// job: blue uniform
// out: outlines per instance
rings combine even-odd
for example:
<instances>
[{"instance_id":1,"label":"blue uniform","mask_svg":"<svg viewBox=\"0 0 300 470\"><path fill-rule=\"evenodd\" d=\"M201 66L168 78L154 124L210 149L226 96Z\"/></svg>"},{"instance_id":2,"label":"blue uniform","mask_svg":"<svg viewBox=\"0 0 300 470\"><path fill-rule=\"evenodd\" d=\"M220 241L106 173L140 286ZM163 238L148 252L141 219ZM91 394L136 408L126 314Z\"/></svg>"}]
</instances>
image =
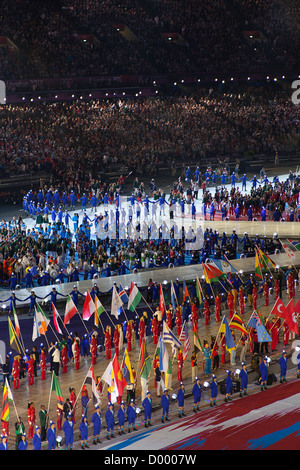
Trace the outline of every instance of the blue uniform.
<instances>
[{"instance_id":1,"label":"blue uniform","mask_svg":"<svg viewBox=\"0 0 300 470\"><path fill-rule=\"evenodd\" d=\"M267 364L263 361L260 365L259 367L259 371L261 376L261 389L266 388L266 385L268 377L268 368Z\"/></svg>"},{"instance_id":2,"label":"blue uniform","mask_svg":"<svg viewBox=\"0 0 300 470\"><path fill-rule=\"evenodd\" d=\"M213 380L210 385L211 393L211 403L212 405L212 401L213 399L215 403L215 400L218 394L218 390L217 383L215 380Z\"/></svg>"},{"instance_id":3,"label":"blue uniform","mask_svg":"<svg viewBox=\"0 0 300 470\"><path fill-rule=\"evenodd\" d=\"M136 411L134 406L130 405L129 405L126 412L127 412L128 424L130 428L131 425L135 426L136 415Z\"/></svg>"},{"instance_id":4,"label":"blue uniform","mask_svg":"<svg viewBox=\"0 0 300 470\"><path fill-rule=\"evenodd\" d=\"M146 398L143 400L142 405L144 409L144 417L146 422L149 422L151 418L152 410L152 398L147 394Z\"/></svg>"},{"instance_id":5,"label":"blue uniform","mask_svg":"<svg viewBox=\"0 0 300 470\"><path fill-rule=\"evenodd\" d=\"M32 443L35 451L36 450L41 450L41 434L36 432L33 436Z\"/></svg>"},{"instance_id":6,"label":"blue uniform","mask_svg":"<svg viewBox=\"0 0 300 470\"><path fill-rule=\"evenodd\" d=\"M168 419L169 407L169 396L164 393L162 397L161 397L162 415L162 422L164 419L165 416L167 420Z\"/></svg>"},{"instance_id":7,"label":"blue uniform","mask_svg":"<svg viewBox=\"0 0 300 470\"><path fill-rule=\"evenodd\" d=\"M239 377L241 381L241 390L246 390L248 385L248 374L246 369L242 369L239 374Z\"/></svg>"},{"instance_id":8,"label":"blue uniform","mask_svg":"<svg viewBox=\"0 0 300 470\"><path fill-rule=\"evenodd\" d=\"M110 431L113 436L114 426L114 411L109 409L108 409L105 415L106 422L107 426L107 435L108 435Z\"/></svg>"},{"instance_id":9,"label":"blue uniform","mask_svg":"<svg viewBox=\"0 0 300 470\"><path fill-rule=\"evenodd\" d=\"M88 422L83 419L80 424L79 428L81 435L81 441L86 441L88 438Z\"/></svg>"},{"instance_id":10,"label":"blue uniform","mask_svg":"<svg viewBox=\"0 0 300 470\"><path fill-rule=\"evenodd\" d=\"M55 426L53 429L50 425L50 427L47 431L48 449L49 450L50 450L54 449L55 451L56 445L56 430Z\"/></svg>"},{"instance_id":11,"label":"blue uniform","mask_svg":"<svg viewBox=\"0 0 300 470\"><path fill-rule=\"evenodd\" d=\"M285 354L283 354L279 360L278 361L278 362L280 366L280 382L286 381L285 380L287 369L287 358Z\"/></svg>"},{"instance_id":12,"label":"blue uniform","mask_svg":"<svg viewBox=\"0 0 300 470\"><path fill-rule=\"evenodd\" d=\"M120 407L117 413L118 423L119 427L122 428L124 426L125 422L125 409L124 407Z\"/></svg>"},{"instance_id":13,"label":"blue uniform","mask_svg":"<svg viewBox=\"0 0 300 470\"><path fill-rule=\"evenodd\" d=\"M69 419L65 421L63 425L63 430L65 437L65 445L66 447L70 446L70 448L72 448L74 439L74 424L72 420L73 419Z\"/></svg>"},{"instance_id":14,"label":"blue uniform","mask_svg":"<svg viewBox=\"0 0 300 470\"><path fill-rule=\"evenodd\" d=\"M100 409L96 409L92 416L91 421L93 424L93 433L94 443L96 438L96 437L100 435L101 429L101 414L99 410Z\"/></svg>"},{"instance_id":15,"label":"blue uniform","mask_svg":"<svg viewBox=\"0 0 300 470\"><path fill-rule=\"evenodd\" d=\"M193 387L192 391L194 398L194 405L199 403L201 399L201 385L196 382Z\"/></svg>"}]
</instances>

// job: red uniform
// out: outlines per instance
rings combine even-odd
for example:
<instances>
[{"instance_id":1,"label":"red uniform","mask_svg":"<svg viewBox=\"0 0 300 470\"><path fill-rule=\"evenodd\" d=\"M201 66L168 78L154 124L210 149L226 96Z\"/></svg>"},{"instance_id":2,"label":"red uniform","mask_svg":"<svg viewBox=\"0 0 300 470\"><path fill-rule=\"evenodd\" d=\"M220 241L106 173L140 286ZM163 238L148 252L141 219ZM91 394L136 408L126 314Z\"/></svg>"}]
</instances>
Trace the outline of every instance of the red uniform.
<instances>
[{"instance_id":1,"label":"red uniform","mask_svg":"<svg viewBox=\"0 0 300 470\"><path fill-rule=\"evenodd\" d=\"M198 313L198 308L197 306L193 301L192 306L192 327L193 331L197 331L198 325L198 318L199 314Z\"/></svg>"},{"instance_id":2,"label":"red uniform","mask_svg":"<svg viewBox=\"0 0 300 470\"><path fill-rule=\"evenodd\" d=\"M215 299L215 314L216 322L219 322L220 320L221 308L221 304L222 300L220 295L217 295Z\"/></svg>"},{"instance_id":3,"label":"red uniform","mask_svg":"<svg viewBox=\"0 0 300 470\"><path fill-rule=\"evenodd\" d=\"M171 310L167 310L167 314L166 323L169 328L172 329L172 323L173 317L172 312Z\"/></svg>"},{"instance_id":4,"label":"red uniform","mask_svg":"<svg viewBox=\"0 0 300 470\"><path fill-rule=\"evenodd\" d=\"M242 315L244 314L245 306L244 292L242 286L239 290L239 305L240 315Z\"/></svg>"},{"instance_id":5,"label":"red uniform","mask_svg":"<svg viewBox=\"0 0 300 470\"><path fill-rule=\"evenodd\" d=\"M294 297L295 297L295 287L294 276L291 272L288 276L287 283L288 292L289 298L290 299Z\"/></svg>"},{"instance_id":6,"label":"red uniform","mask_svg":"<svg viewBox=\"0 0 300 470\"><path fill-rule=\"evenodd\" d=\"M177 360L177 369L178 381L181 382L182 382L183 378L182 380L183 361L183 355L181 351L182 350L179 350Z\"/></svg>"},{"instance_id":7,"label":"red uniform","mask_svg":"<svg viewBox=\"0 0 300 470\"><path fill-rule=\"evenodd\" d=\"M32 439L34 432L35 418L36 420L35 413L35 408L33 404L31 404L28 408L28 438L31 439Z\"/></svg>"},{"instance_id":8,"label":"red uniform","mask_svg":"<svg viewBox=\"0 0 300 470\"><path fill-rule=\"evenodd\" d=\"M265 281L263 289L263 293L265 301L265 306L268 306L269 304L269 284L270 283L266 282Z\"/></svg>"},{"instance_id":9,"label":"red uniform","mask_svg":"<svg viewBox=\"0 0 300 470\"><path fill-rule=\"evenodd\" d=\"M60 430L62 429L63 410L58 407L57 408L57 429Z\"/></svg>"},{"instance_id":10,"label":"red uniform","mask_svg":"<svg viewBox=\"0 0 300 470\"><path fill-rule=\"evenodd\" d=\"M157 315L154 315L152 320L152 324L151 328L153 337L153 344L156 345L158 341L158 322L156 316Z\"/></svg>"},{"instance_id":11,"label":"red uniform","mask_svg":"<svg viewBox=\"0 0 300 470\"><path fill-rule=\"evenodd\" d=\"M79 341L75 341L74 350L74 356L75 368L76 370L80 369L80 346L78 342Z\"/></svg>"},{"instance_id":12,"label":"red uniform","mask_svg":"<svg viewBox=\"0 0 300 470\"><path fill-rule=\"evenodd\" d=\"M209 301L206 299L205 298L204 305L204 311L205 325L208 325L210 321L210 316Z\"/></svg>"},{"instance_id":13,"label":"red uniform","mask_svg":"<svg viewBox=\"0 0 300 470\"><path fill-rule=\"evenodd\" d=\"M41 376L41 380L45 380L46 378L46 352L43 350L42 349L40 356L40 362Z\"/></svg>"},{"instance_id":14,"label":"red uniform","mask_svg":"<svg viewBox=\"0 0 300 470\"><path fill-rule=\"evenodd\" d=\"M116 325L114 332L113 340L115 351L115 353L118 357L119 353L119 342L120 336L118 328L118 325Z\"/></svg>"},{"instance_id":15,"label":"red uniform","mask_svg":"<svg viewBox=\"0 0 300 470\"><path fill-rule=\"evenodd\" d=\"M73 421L75 424L75 416L76 406L77 408L76 403L76 394L74 389L72 389L72 390L69 397L71 403L73 407L72 413L73 415Z\"/></svg>"},{"instance_id":16,"label":"red uniform","mask_svg":"<svg viewBox=\"0 0 300 470\"><path fill-rule=\"evenodd\" d=\"M27 371L28 375L28 385L30 385L34 384L34 360L31 356L30 359L28 361L28 367Z\"/></svg>"},{"instance_id":17,"label":"red uniform","mask_svg":"<svg viewBox=\"0 0 300 470\"><path fill-rule=\"evenodd\" d=\"M110 327L107 327L105 335L104 343L106 352L106 358L109 359L111 358L111 334L109 328Z\"/></svg>"},{"instance_id":18,"label":"red uniform","mask_svg":"<svg viewBox=\"0 0 300 470\"><path fill-rule=\"evenodd\" d=\"M127 325L126 329L126 333L127 347L129 353L132 349L132 330L130 322L128 322Z\"/></svg>"},{"instance_id":19,"label":"red uniform","mask_svg":"<svg viewBox=\"0 0 300 470\"><path fill-rule=\"evenodd\" d=\"M20 368L20 364L18 356L17 355L14 359L13 363L12 372L14 384L14 389L18 389L19 387Z\"/></svg>"},{"instance_id":20,"label":"red uniform","mask_svg":"<svg viewBox=\"0 0 300 470\"><path fill-rule=\"evenodd\" d=\"M142 316L139 322L138 332L140 341L140 347L142 346L143 342L145 339L145 322L143 317Z\"/></svg>"},{"instance_id":21,"label":"red uniform","mask_svg":"<svg viewBox=\"0 0 300 470\"><path fill-rule=\"evenodd\" d=\"M179 336L181 332L182 325L182 321L181 308L179 307L177 307L176 312L175 325L176 323L177 335Z\"/></svg>"},{"instance_id":22,"label":"red uniform","mask_svg":"<svg viewBox=\"0 0 300 470\"><path fill-rule=\"evenodd\" d=\"M97 356L97 340L96 336L92 335L90 345L90 350L92 358L92 363L93 365L96 364Z\"/></svg>"},{"instance_id":23,"label":"red uniform","mask_svg":"<svg viewBox=\"0 0 300 470\"><path fill-rule=\"evenodd\" d=\"M283 343L286 348L287 344L288 346L290 334L290 330L286 320L284 320L283 325Z\"/></svg>"},{"instance_id":24,"label":"red uniform","mask_svg":"<svg viewBox=\"0 0 300 470\"><path fill-rule=\"evenodd\" d=\"M277 300L279 298L280 292L280 285L278 279L276 279L274 285L275 300Z\"/></svg>"},{"instance_id":25,"label":"red uniform","mask_svg":"<svg viewBox=\"0 0 300 470\"><path fill-rule=\"evenodd\" d=\"M229 318L232 318L233 314L234 306L234 300L233 296L231 292L228 292L227 298L227 302L229 311Z\"/></svg>"},{"instance_id":26,"label":"red uniform","mask_svg":"<svg viewBox=\"0 0 300 470\"><path fill-rule=\"evenodd\" d=\"M221 349L221 363L224 364L226 363L226 338L224 333L222 336L220 345Z\"/></svg>"},{"instance_id":27,"label":"red uniform","mask_svg":"<svg viewBox=\"0 0 300 470\"><path fill-rule=\"evenodd\" d=\"M66 345L63 345L61 352L62 369L62 373L66 373L67 372L68 354L68 350Z\"/></svg>"},{"instance_id":28,"label":"red uniform","mask_svg":"<svg viewBox=\"0 0 300 470\"><path fill-rule=\"evenodd\" d=\"M270 332L272 340L271 345L271 349L272 351L276 350L277 345L279 340L279 326L276 320L275 321L270 328Z\"/></svg>"},{"instance_id":29,"label":"red uniform","mask_svg":"<svg viewBox=\"0 0 300 470\"><path fill-rule=\"evenodd\" d=\"M253 305L253 309L256 310L257 310L257 288L254 284L252 291Z\"/></svg>"}]
</instances>

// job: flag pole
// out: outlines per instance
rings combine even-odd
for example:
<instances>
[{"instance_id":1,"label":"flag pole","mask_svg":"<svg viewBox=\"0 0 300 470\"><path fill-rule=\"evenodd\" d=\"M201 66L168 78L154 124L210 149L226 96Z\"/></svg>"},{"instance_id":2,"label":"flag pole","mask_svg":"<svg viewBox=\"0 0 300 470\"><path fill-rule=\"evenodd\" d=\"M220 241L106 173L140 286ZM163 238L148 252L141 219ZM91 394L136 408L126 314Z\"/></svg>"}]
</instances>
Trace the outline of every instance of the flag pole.
<instances>
[{"instance_id":1,"label":"flag pole","mask_svg":"<svg viewBox=\"0 0 300 470\"><path fill-rule=\"evenodd\" d=\"M51 395L53 383L53 376L55 372L53 370L52 372L51 383L49 397L48 403L47 414L49 417L50 403L51 399Z\"/></svg>"}]
</instances>

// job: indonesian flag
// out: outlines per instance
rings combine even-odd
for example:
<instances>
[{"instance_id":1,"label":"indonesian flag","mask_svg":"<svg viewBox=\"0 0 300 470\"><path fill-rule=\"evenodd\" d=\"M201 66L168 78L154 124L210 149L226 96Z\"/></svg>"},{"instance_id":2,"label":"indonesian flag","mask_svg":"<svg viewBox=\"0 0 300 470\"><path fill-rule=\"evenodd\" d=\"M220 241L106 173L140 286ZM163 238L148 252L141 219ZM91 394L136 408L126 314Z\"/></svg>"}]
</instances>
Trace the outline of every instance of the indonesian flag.
<instances>
[{"instance_id":1,"label":"indonesian flag","mask_svg":"<svg viewBox=\"0 0 300 470\"><path fill-rule=\"evenodd\" d=\"M54 304L52 303L53 320L56 331L60 334L62 334L62 332L59 326L58 322L59 314Z\"/></svg>"},{"instance_id":2,"label":"indonesian flag","mask_svg":"<svg viewBox=\"0 0 300 470\"><path fill-rule=\"evenodd\" d=\"M65 325L69 323L71 318L77 313L77 309L70 295L68 295L65 309L64 324Z\"/></svg>"},{"instance_id":3,"label":"indonesian flag","mask_svg":"<svg viewBox=\"0 0 300 470\"><path fill-rule=\"evenodd\" d=\"M96 309L95 303L94 302L88 290L87 291L83 307L83 319L87 321L95 311Z\"/></svg>"}]
</instances>

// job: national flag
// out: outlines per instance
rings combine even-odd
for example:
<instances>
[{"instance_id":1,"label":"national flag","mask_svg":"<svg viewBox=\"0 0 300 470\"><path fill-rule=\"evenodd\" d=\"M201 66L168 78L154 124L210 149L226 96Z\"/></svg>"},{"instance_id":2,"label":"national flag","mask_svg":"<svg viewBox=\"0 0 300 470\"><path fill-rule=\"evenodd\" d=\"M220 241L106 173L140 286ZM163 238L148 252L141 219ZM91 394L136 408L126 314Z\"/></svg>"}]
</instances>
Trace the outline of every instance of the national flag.
<instances>
[{"instance_id":1,"label":"national flag","mask_svg":"<svg viewBox=\"0 0 300 470\"><path fill-rule=\"evenodd\" d=\"M188 331L186 322L184 322L179 339L181 341L184 343L183 358L185 360L189 351L191 348L190 342L189 339Z\"/></svg>"},{"instance_id":2,"label":"national flag","mask_svg":"<svg viewBox=\"0 0 300 470\"><path fill-rule=\"evenodd\" d=\"M140 368L140 376L145 379L147 380L149 376L150 372L152 368L152 365L150 357L148 354L146 347L145 340L143 340L142 343L141 349Z\"/></svg>"},{"instance_id":3,"label":"national flag","mask_svg":"<svg viewBox=\"0 0 300 470\"><path fill-rule=\"evenodd\" d=\"M298 319L298 315L296 311L296 309L293 303L293 299L290 299L290 300L286 306L286 319L288 326L290 330L298 335L299 333ZM297 306L297 310L299 310L298 305L298 301L296 305Z\"/></svg>"},{"instance_id":4,"label":"national flag","mask_svg":"<svg viewBox=\"0 0 300 470\"><path fill-rule=\"evenodd\" d=\"M2 404L1 420L8 422L9 420L9 400L13 401L13 397L11 392L10 387L6 379L4 381L3 393Z\"/></svg>"},{"instance_id":5,"label":"national flag","mask_svg":"<svg viewBox=\"0 0 300 470\"><path fill-rule=\"evenodd\" d=\"M295 257L295 253L284 243L280 240L280 242L285 252L292 261Z\"/></svg>"},{"instance_id":6,"label":"national flag","mask_svg":"<svg viewBox=\"0 0 300 470\"><path fill-rule=\"evenodd\" d=\"M202 263L202 266L205 279L208 284L212 282L220 282L220 278L222 279L226 279L226 274L224 273L216 267L212 265L208 264Z\"/></svg>"},{"instance_id":7,"label":"national flag","mask_svg":"<svg viewBox=\"0 0 300 470\"><path fill-rule=\"evenodd\" d=\"M226 272L228 272L228 269L229 267L230 272L234 272L236 273L238 272L236 268L232 265L226 256L225 254L224 256L225 262L222 263L223 267L224 267L223 271ZM227 263L227 266L226 265ZM228 266L228 268L227 267Z\"/></svg>"},{"instance_id":8,"label":"national flag","mask_svg":"<svg viewBox=\"0 0 300 470\"><path fill-rule=\"evenodd\" d=\"M20 327L17 314L13 303L12 305L13 315L14 317L15 331L18 338L20 337L20 336L21 330L20 332Z\"/></svg>"},{"instance_id":9,"label":"national flag","mask_svg":"<svg viewBox=\"0 0 300 470\"><path fill-rule=\"evenodd\" d=\"M15 350L20 354L21 354L20 348L17 340L15 331L10 319L10 317L8 317L8 329L9 333L10 347Z\"/></svg>"},{"instance_id":10,"label":"national flag","mask_svg":"<svg viewBox=\"0 0 300 470\"><path fill-rule=\"evenodd\" d=\"M233 337L226 318L227 317L223 316L222 323L219 330L220 333L224 333L225 334L226 344L226 349L230 352L236 347Z\"/></svg>"},{"instance_id":11,"label":"national flag","mask_svg":"<svg viewBox=\"0 0 300 470\"><path fill-rule=\"evenodd\" d=\"M260 259L256 250L255 251L255 276L256 276L261 279L263 278L262 273L262 268L261 264Z\"/></svg>"},{"instance_id":12,"label":"national flag","mask_svg":"<svg viewBox=\"0 0 300 470\"><path fill-rule=\"evenodd\" d=\"M58 323L58 318L60 318L59 314L55 306L52 301L53 320L56 331L60 334L62 334L62 332Z\"/></svg>"},{"instance_id":13,"label":"national flag","mask_svg":"<svg viewBox=\"0 0 300 470\"><path fill-rule=\"evenodd\" d=\"M129 355L127 349L125 349L123 364L122 363L123 369L123 376L127 384L127 385L134 384L134 378L130 361Z\"/></svg>"},{"instance_id":14,"label":"national flag","mask_svg":"<svg viewBox=\"0 0 300 470\"><path fill-rule=\"evenodd\" d=\"M111 315L114 315L118 320L118 316L123 305L123 303L116 289L116 287L114 284L113 288L111 306Z\"/></svg>"},{"instance_id":15,"label":"national flag","mask_svg":"<svg viewBox=\"0 0 300 470\"><path fill-rule=\"evenodd\" d=\"M33 325L32 340L33 342L39 337L46 334L47 330L48 321L43 315L40 310L35 307L35 310L33 320Z\"/></svg>"},{"instance_id":16,"label":"national flag","mask_svg":"<svg viewBox=\"0 0 300 470\"><path fill-rule=\"evenodd\" d=\"M268 268L268 264L271 264L271 267L274 268L275 268L276 265L274 261L265 253L258 247L256 247L262 265L264 269L266 269Z\"/></svg>"},{"instance_id":17,"label":"national flag","mask_svg":"<svg viewBox=\"0 0 300 470\"><path fill-rule=\"evenodd\" d=\"M185 281L183 281L183 301L187 301L185 300L190 298L190 297L188 289L186 285Z\"/></svg>"},{"instance_id":18,"label":"national flag","mask_svg":"<svg viewBox=\"0 0 300 470\"><path fill-rule=\"evenodd\" d=\"M138 288L134 282L132 280L131 282L129 295L128 302L128 310L134 312L141 300L141 294Z\"/></svg>"},{"instance_id":19,"label":"national flag","mask_svg":"<svg viewBox=\"0 0 300 470\"><path fill-rule=\"evenodd\" d=\"M116 386L118 390L118 396L122 397L123 391L127 384L123 376L121 369L119 365L118 359L116 354L115 354L112 362L112 366L116 382Z\"/></svg>"},{"instance_id":20,"label":"national flag","mask_svg":"<svg viewBox=\"0 0 300 470\"><path fill-rule=\"evenodd\" d=\"M285 305L280 297L278 297L270 313L270 315L275 315L281 318L286 319L287 314Z\"/></svg>"},{"instance_id":21,"label":"national flag","mask_svg":"<svg viewBox=\"0 0 300 470\"><path fill-rule=\"evenodd\" d=\"M96 384L93 367L92 364L87 375L86 376L84 384L86 384L91 385L92 389L93 403L95 405L99 405L100 403L100 396L96 386Z\"/></svg>"},{"instance_id":22,"label":"national flag","mask_svg":"<svg viewBox=\"0 0 300 470\"><path fill-rule=\"evenodd\" d=\"M293 246L296 250L300 251L300 245L299 241L295 241L288 239L287 239Z\"/></svg>"},{"instance_id":23,"label":"national flag","mask_svg":"<svg viewBox=\"0 0 300 470\"><path fill-rule=\"evenodd\" d=\"M263 324L262 320L256 311L253 311L253 312L251 316L247 325L248 328L251 327L255 328L257 333L258 342L267 342L272 341L272 339Z\"/></svg>"},{"instance_id":24,"label":"national flag","mask_svg":"<svg viewBox=\"0 0 300 470\"><path fill-rule=\"evenodd\" d=\"M176 307L176 304L178 304L178 300L176 294L173 282L171 279L171 300L172 306L175 311Z\"/></svg>"},{"instance_id":25,"label":"national flag","mask_svg":"<svg viewBox=\"0 0 300 470\"><path fill-rule=\"evenodd\" d=\"M160 346L159 365L159 370L165 372L163 373L167 373L169 368L169 355L164 342L162 339L162 337L160 337Z\"/></svg>"},{"instance_id":26,"label":"national flag","mask_svg":"<svg viewBox=\"0 0 300 470\"><path fill-rule=\"evenodd\" d=\"M65 308L64 321L64 325L69 324L70 321L73 316L77 313L77 309L70 295L68 295L67 298L67 300Z\"/></svg>"},{"instance_id":27,"label":"national flag","mask_svg":"<svg viewBox=\"0 0 300 470\"><path fill-rule=\"evenodd\" d=\"M196 354L201 351L202 353L203 351L203 347L202 345L198 334L197 331L194 331L194 350Z\"/></svg>"},{"instance_id":28,"label":"national flag","mask_svg":"<svg viewBox=\"0 0 300 470\"><path fill-rule=\"evenodd\" d=\"M51 391L55 391L56 392L57 406L59 409L63 410L64 402L63 396L61 391L60 386L56 375L53 371L53 375L52 386Z\"/></svg>"},{"instance_id":29,"label":"national flag","mask_svg":"<svg viewBox=\"0 0 300 470\"><path fill-rule=\"evenodd\" d=\"M85 298L83 307L82 316L83 320L88 321L89 319L92 315L95 312L96 308L95 304L90 294L89 290L88 289Z\"/></svg>"},{"instance_id":30,"label":"national flag","mask_svg":"<svg viewBox=\"0 0 300 470\"><path fill-rule=\"evenodd\" d=\"M96 308L94 314L94 324L97 328L99 325L99 318L100 316L105 310L102 304L98 298L96 294L94 297L94 303Z\"/></svg>"},{"instance_id":31,"label":"national flag","mask_svg":"<svg viewBox=\"0 0 300 470\"><path fill-rule=\"evenodd\" d=\"M202 305L203 303L203 299L202 290L199 278L198 277L197 275L196 280L196 294L199 304Z\"/></svg>"},{"instance_id":32,"label":"national flag","mask_svg":"<svg viewBox=\"0 0 300 470\"><path fill-rule=\"evenodd\" d=\"M248 332L241 318L235 312L230 322L229 327L232 329L236 329L248 336Z\"/></svg>"},{"instance_id":33,"label":"national flag","mask_svg":"<svg viewBox=\"0 0 300 470\"><path fill-rule=\"evenodd\" d=\"M163 315L165 312L165 303L162 287L161 283L160 285L160 289L159 300L159 309L162 313Z\"/></svg>"},{"instance_id":34,"label":"national flag","mask_svg":"<svg viewBox=\"0 0 300 470\"><path fill-rule=\"evenodd\" d=\"M179 348L178 349L182 347L182 343L181 342L173 333L168 326L164 320L163 322L163 327L162 338L165 343L171 343L173 356L176 353L175 348Z\"/></svg>"},{"instance_id":35,"label":"national flag","mask_svg":"<svg viewBox=\"0 0 300 470\"><path fill-rule=\"evenodd\" d=\"M126 304L128 301L128 296L125 290L120 283L119 290L119 297L120 297L122 302L124 303L122 304Z\"/></svg>"}]
</instances>

